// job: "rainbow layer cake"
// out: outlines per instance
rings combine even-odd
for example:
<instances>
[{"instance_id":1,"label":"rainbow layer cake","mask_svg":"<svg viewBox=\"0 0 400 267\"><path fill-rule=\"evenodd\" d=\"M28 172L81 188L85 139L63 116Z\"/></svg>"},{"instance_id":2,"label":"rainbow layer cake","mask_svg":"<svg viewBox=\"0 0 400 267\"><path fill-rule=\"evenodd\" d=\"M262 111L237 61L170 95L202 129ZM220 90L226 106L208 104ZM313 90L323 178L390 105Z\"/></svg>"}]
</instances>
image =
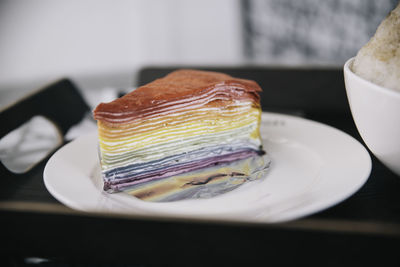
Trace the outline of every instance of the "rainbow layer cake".
<instances>
[{"instance_id":1,"label":"rainbow layer cake","mask_svg":"<svg viewBox=\"0 0 400 267\"><path fill-rule=\"evenodd\" d=\"M157 201L167 201L188 198L211 197L231 190L247 181L261 177L264 170L268 167L269 161L264 155L259 130L261 116L260 99L259 93L261 89L256 82L232 77L222 73L192 70L178 70L162 78L140 87L120 98L108 103L100 103L94 111L94 117L97 121L104 190L110 193L124 191L144 200Z\"/></svg>"}]
</instances>

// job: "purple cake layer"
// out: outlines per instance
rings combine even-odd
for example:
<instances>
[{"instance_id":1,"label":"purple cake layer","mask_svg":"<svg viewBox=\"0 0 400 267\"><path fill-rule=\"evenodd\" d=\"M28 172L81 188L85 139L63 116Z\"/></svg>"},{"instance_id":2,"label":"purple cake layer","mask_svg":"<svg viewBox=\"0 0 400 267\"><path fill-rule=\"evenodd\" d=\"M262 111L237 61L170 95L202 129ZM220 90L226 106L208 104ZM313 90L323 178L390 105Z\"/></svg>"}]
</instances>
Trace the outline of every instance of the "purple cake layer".
<instances>
[{"instance_id":1,"label":"purple cake layer","mask_svg":"<svg viewBox=\"0 0 400 267\"><path fill-rule=\"evenodd\" d=\"M200 169L219 164L223 164L238 160L244 159L252 156L259 155L260 151L248 150L237 152L228 155L216 156L196 161L185 163L180 165L153 171L146 173L142 175L137 175L129 179L123 179L125 180L122 184L120 180L116 180L104 183L104 190L118 191L122 191L125 187L130 187L136 184L148 182L161 179L188 172Z\"/></svg>"}]
</instances>

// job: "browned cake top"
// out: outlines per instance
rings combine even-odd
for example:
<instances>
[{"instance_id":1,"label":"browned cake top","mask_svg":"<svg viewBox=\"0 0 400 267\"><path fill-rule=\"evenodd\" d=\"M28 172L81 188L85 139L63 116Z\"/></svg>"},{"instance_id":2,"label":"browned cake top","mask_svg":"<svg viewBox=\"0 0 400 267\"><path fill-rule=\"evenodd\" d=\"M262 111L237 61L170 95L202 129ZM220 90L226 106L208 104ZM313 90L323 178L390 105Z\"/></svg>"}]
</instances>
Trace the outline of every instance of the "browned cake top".
<instances>
[{"instance_id":1,"label":"browned cake top","mask_svg":"<svg viewBox=\"0 0 400 267\"><path fill-rule=\"evenodd\" d=\"M98 105L94 111L94 119L101 119L113 114L141 113L149 108L160 106L164 106L170 103L178 104L180 99L184 99L188 100L192 99L196 99L214 90L224 91L228 93L232 91L232 99L238 99L251 98L256 102L260 101L258 94L261 90L259 85L254 81L236 78L230 76L222 73L206 71L192 70L183 69L175 71L164 77L142 86L120 98L108 103L102 103Z\"/></svg>"}]
</instances>

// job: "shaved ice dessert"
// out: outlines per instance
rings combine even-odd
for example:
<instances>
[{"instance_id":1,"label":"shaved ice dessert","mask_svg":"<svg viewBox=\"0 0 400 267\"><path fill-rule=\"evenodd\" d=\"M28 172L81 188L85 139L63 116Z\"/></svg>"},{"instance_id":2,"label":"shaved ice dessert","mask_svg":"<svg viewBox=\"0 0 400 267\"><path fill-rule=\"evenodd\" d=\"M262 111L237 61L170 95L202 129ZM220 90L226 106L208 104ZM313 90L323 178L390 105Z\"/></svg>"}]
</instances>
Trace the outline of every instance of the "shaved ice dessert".
<instances>
[{"instance_id":1,"label":"shaved ice dessert","mask_svg":"<svg viewBox=\"0 0 400 267\"><path fill-rule=\"evenodd\" d=\"M365 79L384 87L400 91L400 2L395 9L391 11L387 17L380 24L375 34L365 46L361 48L354 60L352 68L353 72Z\"/></svg>"}]
</instances>

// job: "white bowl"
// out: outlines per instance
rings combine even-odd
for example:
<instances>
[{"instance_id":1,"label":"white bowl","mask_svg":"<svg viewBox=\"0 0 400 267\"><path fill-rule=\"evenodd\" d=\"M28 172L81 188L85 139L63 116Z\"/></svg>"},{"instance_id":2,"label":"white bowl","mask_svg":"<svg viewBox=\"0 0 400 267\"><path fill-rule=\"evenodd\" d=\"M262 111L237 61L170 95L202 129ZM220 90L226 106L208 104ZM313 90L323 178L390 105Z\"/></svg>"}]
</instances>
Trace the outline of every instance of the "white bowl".
<instances>
[{"instance_id":1,"label":"white bowl","mask_svg":"<svg viewBox=\"0 0 400 267\"><path fill-rule=\"evenodd\" d=\"M392 89L387 88L377 85L362 78L353 72L351 68L355 58L351 58L344 64L344 75L346 91L352 114L354 120L358 130L365 143L371 151L381 162L398 175L400 175L400 92Z\"/></svg>"}]
</instances>

